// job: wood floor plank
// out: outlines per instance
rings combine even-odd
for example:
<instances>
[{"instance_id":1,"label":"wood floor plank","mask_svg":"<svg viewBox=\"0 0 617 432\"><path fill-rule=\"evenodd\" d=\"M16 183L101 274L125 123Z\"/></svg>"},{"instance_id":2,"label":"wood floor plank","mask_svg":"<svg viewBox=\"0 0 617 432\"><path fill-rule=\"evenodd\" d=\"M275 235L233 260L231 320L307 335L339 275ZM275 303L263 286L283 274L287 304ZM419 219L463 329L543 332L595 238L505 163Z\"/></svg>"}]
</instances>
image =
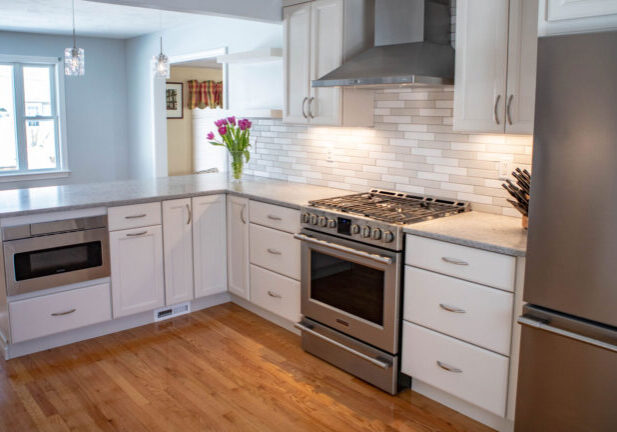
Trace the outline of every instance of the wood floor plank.
<instances>
[{"instance_id":1,"label":"wood floor plank","mask_svg":"<svg viewBox=\"0 0 617 432\"><path fill-rule=\"evenodd\" d=\"M391 396L303 351L299 337L233 304L229 303L188 315L8 361L0 360L0 431L61 431L200 432L207 431L278 432L301 431L432 432L486 432L490 429L410 390Z\"/></svg>"}]
</instances>

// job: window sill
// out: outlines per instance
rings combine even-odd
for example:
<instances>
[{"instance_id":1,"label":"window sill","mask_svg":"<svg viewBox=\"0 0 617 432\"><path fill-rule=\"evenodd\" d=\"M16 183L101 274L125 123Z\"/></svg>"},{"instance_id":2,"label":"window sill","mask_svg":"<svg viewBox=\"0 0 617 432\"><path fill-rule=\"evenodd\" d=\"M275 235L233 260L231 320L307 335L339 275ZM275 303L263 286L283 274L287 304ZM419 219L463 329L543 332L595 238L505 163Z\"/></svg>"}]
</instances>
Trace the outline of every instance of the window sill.
<instances>
[{"instance_id":1,"label":"window sill","mask_svg":"<svg viewBox=\"0 0 617 432\"><path fill-rule=\"evenodd\" d=\"M0 174L0 183L9 182L32 180L41 180L59 178L67 177L71 175L71 171L67 170L55 170L53 171L29 172L14 173Z\"/></svg>"}]
</instances>

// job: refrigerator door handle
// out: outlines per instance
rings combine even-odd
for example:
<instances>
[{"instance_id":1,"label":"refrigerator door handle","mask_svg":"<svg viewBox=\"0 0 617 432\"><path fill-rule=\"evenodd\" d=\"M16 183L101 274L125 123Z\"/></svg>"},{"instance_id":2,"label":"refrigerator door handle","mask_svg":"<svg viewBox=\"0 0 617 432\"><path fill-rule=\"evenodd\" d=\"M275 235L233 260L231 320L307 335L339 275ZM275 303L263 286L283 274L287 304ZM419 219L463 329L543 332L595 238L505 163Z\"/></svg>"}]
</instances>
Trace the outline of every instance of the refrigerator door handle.
<instances>
[{"instance_id":1,"label":"refrigerator door handle","mask_svg":"<svg viewBox=\"0 0 617 432\"><path fill-rule=\"evenodd\" d=\"M520 316L517 321L519 324L524 325L559 335L581 342L605 349L617 353L617 346L595 339L549 325L544 322L523 316Z\"/></svg>"}]
</instances>

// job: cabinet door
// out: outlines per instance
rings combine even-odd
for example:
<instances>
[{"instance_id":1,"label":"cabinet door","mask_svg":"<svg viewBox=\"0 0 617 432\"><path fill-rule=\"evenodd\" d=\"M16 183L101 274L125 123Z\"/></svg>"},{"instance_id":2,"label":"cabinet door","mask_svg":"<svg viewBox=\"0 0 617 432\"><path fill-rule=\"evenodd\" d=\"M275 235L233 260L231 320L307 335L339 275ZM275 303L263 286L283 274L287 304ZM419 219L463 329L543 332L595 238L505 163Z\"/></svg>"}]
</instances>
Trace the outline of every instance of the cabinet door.
<instances>
[{"instance_id":1,"label":"cabinet door","mask_svg":"<svg viewBox=\"0 0 617 432\"><path fill-rule=\"evenodd\" d=\"M546 36L560 34L583 33L590 32L607 31L612 30L617 28L617 0L539 0L539 7L540 16L539 21L539 35Z\"/></svg>"},{"instance_id":2,"label":"cabinet door","mask_svg":"<svg viewBox=\"0 0 617 432\"><path fill-rule=\"evenodd\" d=\"M307 109L309 94L310 79L309 72L310 50L310 24L311 4L306 4L284 8L284 63L285 97L283 121L291 123L308 123Z\"/></svg>"},{"instance_id":3,"label":"cabinet door","mask_svg":"<svg viewBox=\"0 0 617 432\"><path fill-rule=\"evenodd\" d=\"M532 134L534 117L537 52L537 36L538 6L536 0L510 0L508 56L506 115L506 132L516 134Z\"/></svg>"},{"instance_id":4,"label":"cabinet door","mask_svg":"<svg viewBox=\"0 0 617 432\"><path fill-rule=\"evenodd\" d=\"M248 209L249 199L232 196L228 196L227 201L227 243L228 251L227 255L228 261L228 287L230 292L241 297L248 299L250 295L249 280L249 220Z\"/></svg>"},{"instance_id":5,"label":"cabinet door","mask_svg":"<svg viewBox=\"0 0 617 432\"><path fill-rule=\"evenodd\" d=\"M164 284L162 238L162 232L161 225L139 228L110 233L111 274L112 286L113 314L115 318L155 309L164 305Z\"/></svg>"},{"instance_id":6,"label":"cabinet door","mask_svg":"<svg viewBox=\"0 0 617 432\"><path fill-rule=\"evenodd\" d=\"M166 304L171 305L194 299L193 290L193 259L191 199L179 199L163 202L163 235L165 274L165 282Z\"/></svg>"},{"instance_id":7,"label":"cabinet door","mask_svg":"<svg viewBox=\"0 0 617 432\"><path fill-rule=\"evenodd\" d=\"M317 0L312 3L311 12L311 34L310 79L315 80L337 68L343 63L343 22L344 12L343 0ZM341 125L341 87L319 88L311 88L310 97L307 107L307 111L311 124L326 125Z\"/></svg>"},{"instance_id":8,"label":"cabinet door","mask_svg":"<svg viewBox=\"0 0 617 432\"><path fill-rule=\"evenodd\" d=\"M508 0L458 0L457 5L455 94L454 101L454 129L458 131L470 131L503 133L505 129L506 83L508 24Z\"/></svg>"},{"instance_id":9,"label":"cabinet door","mask_svg":"<svg viewBox=\"0 0 617 432\"><path fill-rule=\"evenodd\" d=\"M216 195L193 198L193 234L194 258L195 297L201 297L227 291L227 257L226 202L225 195Z\"/></svg>"}]
</instances>

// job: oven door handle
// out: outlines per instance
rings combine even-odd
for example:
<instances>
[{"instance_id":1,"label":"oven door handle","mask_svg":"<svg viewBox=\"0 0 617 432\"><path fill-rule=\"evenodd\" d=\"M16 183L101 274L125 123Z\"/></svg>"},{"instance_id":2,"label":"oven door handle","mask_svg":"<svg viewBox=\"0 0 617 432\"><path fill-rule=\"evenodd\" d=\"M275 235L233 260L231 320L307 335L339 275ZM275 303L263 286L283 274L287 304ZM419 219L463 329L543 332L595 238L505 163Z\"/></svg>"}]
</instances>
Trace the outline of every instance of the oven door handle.
<instances>
[{"instance_id":1,"label":"oven door handle","mask_svg":"<svg viewBox=\"0 0 617 432\"><path fill-rule=\"evenodd\" d=\"M383 361L369 356L351 348L341 343L327 337L319 333L308 327L302 323L295 323L294 326L302 331L304 331L327 342L332 344L348 352L373 364L383 369L388 369L393 365L389 362Z\"/></svg>"},{"instance_id":2,"label":"oven door handle","mask_svg":"<svg viewBox=\"0 0 617 432\"><path fill-rule=\"evenodd\" d=\"M336 250L349 253L358 256L371 259L371 260L389 265L392 264L392 258L380 255L370 253L334 243L322 240L316 239L310 236L303 234L294 234L294 238L299 240L318 245L320 245Z\"/></svg>"}]
</instances>

